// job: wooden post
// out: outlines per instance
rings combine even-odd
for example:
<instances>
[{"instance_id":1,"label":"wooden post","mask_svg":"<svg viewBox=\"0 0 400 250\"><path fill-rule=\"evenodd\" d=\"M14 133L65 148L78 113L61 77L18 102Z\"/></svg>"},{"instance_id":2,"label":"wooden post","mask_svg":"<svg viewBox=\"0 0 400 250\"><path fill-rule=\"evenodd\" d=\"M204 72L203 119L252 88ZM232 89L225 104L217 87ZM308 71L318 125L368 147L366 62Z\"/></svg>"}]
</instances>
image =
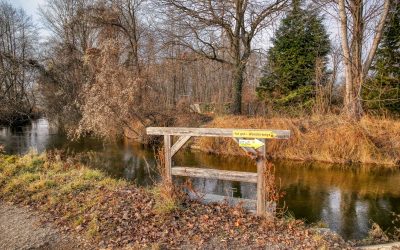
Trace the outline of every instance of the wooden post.
<instances>
[{"instance_id":1,"label":"wooden post","mask_svg":"<svg viewBox=\"0 0 400 250\"><path fill-rule=\"evenodd\" d=\"M171 172L172 164L171 143L171 135L164 135L164 143L165 167L165 175L164 177L167 183L172 183L172 176Z\"/></svg>"},{"instance_id":2,"label":"wooden post","mask_svg":"<svg viewBox=\"0 0 400 250\"><path fill-rule=\"evenodd\" d=\"M266 212L266 200L265 179L264 172L265 168L265 157L266 147L264 144L259 150L260 153L256 159L257 171L257 215L263 216ZM265 140L263 140L263 141L265 145Z\"/></svg>"}]
</instances>

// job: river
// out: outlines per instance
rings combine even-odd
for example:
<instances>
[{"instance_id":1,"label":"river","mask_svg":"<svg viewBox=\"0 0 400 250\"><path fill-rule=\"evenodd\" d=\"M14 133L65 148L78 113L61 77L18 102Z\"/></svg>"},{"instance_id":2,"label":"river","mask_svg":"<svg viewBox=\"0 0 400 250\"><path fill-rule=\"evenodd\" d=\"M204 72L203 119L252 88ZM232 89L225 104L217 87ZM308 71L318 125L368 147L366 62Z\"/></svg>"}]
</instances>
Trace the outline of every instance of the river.
<instances>
[{"instance_id":1,"label":"river","mask_svg":"<svg viewBox=\"0 0 400 250\"><path fill-rule=\"evenodd\" d=\"M322 222L346 239L360 239L366 237L372 222L376 222L385 230L392 228L393 213L400 214L400 171L376 166L354 166L286 161L275 161L276 175L282 189L285 193L282 203L287 207L287 213L299 219L303 219L308 223ZM58 149L63 150L68 154L74 155L84 163L91 167L101 169L113 177L126 179L134 182L139 185L150 185L155 182L156 176L154 154L153 150L136 143L125 140L119 143L106 143L94 138L87 138L73 142L68 140L66 136L58 132L56 128L52 128L46 119L40 119L29 125L16 128L0 127L0 144L5 146L6 153L13 154L23 154L31 150L42 152L48 149ZM183 150L173 157L175 165L194 166L200 166L219 169L256 172L255 164L249 159L242 157L225 157L187 150ZM256 191L255 184L205 179L193 179L193 186L201 192L247 198L255 198Z\"/></svg>"}]
</instances>

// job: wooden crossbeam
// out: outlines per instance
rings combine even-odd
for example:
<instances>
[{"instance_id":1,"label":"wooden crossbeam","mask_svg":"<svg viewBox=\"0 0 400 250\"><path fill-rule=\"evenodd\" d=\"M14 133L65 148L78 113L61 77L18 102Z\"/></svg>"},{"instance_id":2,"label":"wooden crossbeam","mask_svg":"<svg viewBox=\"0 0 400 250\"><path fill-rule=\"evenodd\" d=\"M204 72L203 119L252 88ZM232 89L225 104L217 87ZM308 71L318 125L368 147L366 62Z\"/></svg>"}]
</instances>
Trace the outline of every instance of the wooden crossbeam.
<instances>
[{"instance_id":1,"label":"wooden crossbeam","mask_svg":"<svg viewBox=\"0 0 400 250\"><path fill-rule=\"evenodd\" d=\"M183 136L179 137L177 141L175 143L171 148L171 156L174 156L177 151L192 137L190 136Z\"/></svg>"},{"instance_id":2,"label":"wooden crossbeam","mask_svg":"<svg viewBox=\"0 0 400 250\"><path fill-rule=\"evenodd\" d=\"M216 179L232 181L247 182L253 183L257 183L257 173L234 171L221 170L201 168L187 167L172 167L172 172L171 170L172 175L181 176L204 178Z\"/></svg>"},{"instance_id":3,"label":"wooden crossbeam","mask_svg":"<svg viewBox=\"0 0 400 250\"><path fill-rule=\"evenodd\" d=\"M147 134L152 135L178 135L195 136L218 137L233 137L233 132L238 130L243 131L258 132L269 131L277 135L272 139L288 139L290 136L290 130L279 130L247 129L233 129L229 128L225 129L221 128L195 128L173 127L150 127L146 129Z\"/></svg>"}]
</instances>

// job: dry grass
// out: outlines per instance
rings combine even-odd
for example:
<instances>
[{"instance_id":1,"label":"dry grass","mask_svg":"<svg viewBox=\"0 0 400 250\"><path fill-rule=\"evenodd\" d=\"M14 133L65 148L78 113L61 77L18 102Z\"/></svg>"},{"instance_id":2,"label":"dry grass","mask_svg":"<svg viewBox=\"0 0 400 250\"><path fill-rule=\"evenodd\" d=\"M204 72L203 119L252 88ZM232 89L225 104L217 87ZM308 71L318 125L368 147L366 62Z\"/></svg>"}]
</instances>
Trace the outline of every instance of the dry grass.
<instances>
[{"instance_id":1,"label":"dry grass","mask_svg":"<svg viewBox=\"0 0 400 250\"><path fill-rule=\"evenodd\" d=\"M87 168L81 165L71 165L68 163L52 159L50 154L42 154L38 155L33 151L21 157L0 155L0 199L29 204L58 202L62 200L66 202L74 195L84 192L89 196L93 195L95 196L99 189L108 189L113 190L127 186L126 182L110 178L100 171Z\"/></svg>"},{"instance_id":2,"label":"dry grass","mask_svg":"<svg viewBox=\"0 0 400 250\"><path fill-rule=\"evenodd\" d=\"M155 152L156 164L157 170L159 173L161 180L157 183L153 183L155 184L150 191L154 197L155 201L154 211L158 214L167 214L174 211L179 208L181 201L184 199L185 195L179 187L177 187L166 178L166 172L164 154L164 148L160 148L159 150Z\"/></svg>"},{"instance_id":3,"label":"dry grass","mask_svg":"<svg viewBox=\"0 0 400 250\"><path fill-rule=\"evenodd\" d=\"M270 141L267 146L267 151L270 156L276 158L283 158L297 160L312 160L336 163L368 163L392 166L400 165L400 121L387 119L375 119L367 116L357 123L350 122L339 116L319 116L308 118L251 118L239 116L225 116L216 118L211 122L205 126L209 127L232 128L286 129L291 130L292 135L289 141ZM211 152L225 154L245 154L234 141L228 138L203 138L196 140L196 146L204 150Z\"/></svg>"}]
</instances>

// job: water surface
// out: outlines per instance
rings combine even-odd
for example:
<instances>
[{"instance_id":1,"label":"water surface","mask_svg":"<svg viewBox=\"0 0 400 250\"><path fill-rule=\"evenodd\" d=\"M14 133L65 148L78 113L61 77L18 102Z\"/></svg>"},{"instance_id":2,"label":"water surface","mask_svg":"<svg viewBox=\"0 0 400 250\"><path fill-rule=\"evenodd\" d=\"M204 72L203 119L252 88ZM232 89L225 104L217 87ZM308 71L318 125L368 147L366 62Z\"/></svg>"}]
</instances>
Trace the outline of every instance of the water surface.
<instances>
[{"instance_id":1,"label":"water surface","mask_svg":"<svg viewBox=\"0 0 400 250\"><path fill-rule=\"evenodd\" d=\"M281 188L286 194L282 202L286 205L289 213L310 223L323 222L330 228L347 239L359 239L366 236L372 222L377 222L384 230L392 228L392 212L400 213L400 171L373 166L352 166L286 161L275 161L277 179L281 182ZM77 156L84 163L92 167L101 169L116 178L124 178L132 181L140 185L151 185L156 179L154 151L139 144L127 141L111 144L92 138L86 138L78 141L72 142L54 128L44 119L40 119L27 126L15 128L0 128L0 144L4 145L7 153L14 154L22 154L28 152L31 148L40 152L49 149L61 149L72 155ZM208 168L243 171L256 172L255 162L243 157L224 157L186 150L178 153L174 158L174 164L188 166L202 166ZM206 179L192 179L195 188L202 192L254 199L256 195L256 188L254 184Z\"/></svg>"}]
</instances>

